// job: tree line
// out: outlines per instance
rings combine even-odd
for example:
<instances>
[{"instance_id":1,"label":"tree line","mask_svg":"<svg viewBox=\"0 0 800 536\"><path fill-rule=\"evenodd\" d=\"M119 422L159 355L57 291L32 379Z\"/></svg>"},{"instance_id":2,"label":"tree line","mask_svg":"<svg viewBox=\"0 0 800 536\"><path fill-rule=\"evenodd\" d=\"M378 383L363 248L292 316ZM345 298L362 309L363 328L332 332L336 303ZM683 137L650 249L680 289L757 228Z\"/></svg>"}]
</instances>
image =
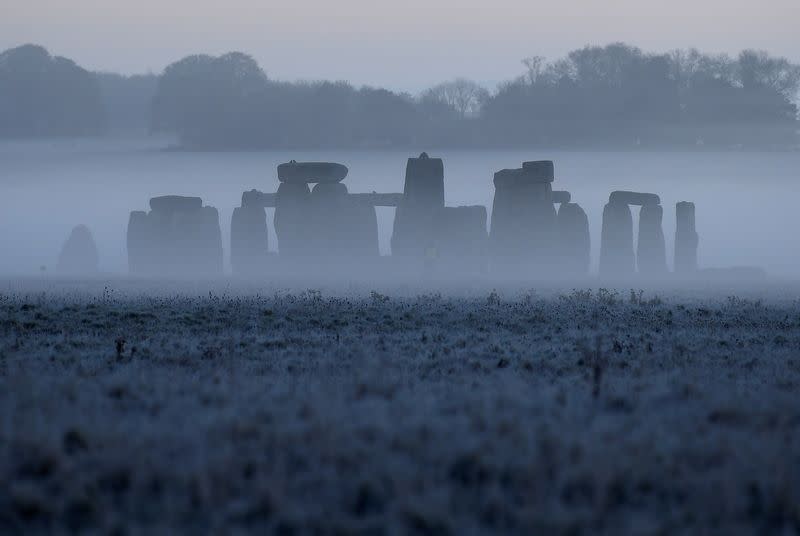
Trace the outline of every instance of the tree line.
<instances>
[{"instance_id":1,"label":"tree line","mask_svg":"<svg viewBox=\"0 0 800 536\"><path fill-rule=\"evenodd\" d=\"M43 48L30 44L0 53L0 137L93 136L111 133L162 133L176 136L183 147L212 150L286 148L423 147L640 146L748 146L797 147L799 68L786 59L747 49L736 57L706 54L693 49L654 55L620 42L604 46L586 46L550 63L537 55L523 60L520 75L490 91L465 78L444 82L415 95L366 86L358 88L342 81L288 82L271 79L252 57L237 51L219 56L191 55L171 64L159 75L126 76L110 73L91 73L67 59L51 55Z\"/></svg>"}]
</instances>

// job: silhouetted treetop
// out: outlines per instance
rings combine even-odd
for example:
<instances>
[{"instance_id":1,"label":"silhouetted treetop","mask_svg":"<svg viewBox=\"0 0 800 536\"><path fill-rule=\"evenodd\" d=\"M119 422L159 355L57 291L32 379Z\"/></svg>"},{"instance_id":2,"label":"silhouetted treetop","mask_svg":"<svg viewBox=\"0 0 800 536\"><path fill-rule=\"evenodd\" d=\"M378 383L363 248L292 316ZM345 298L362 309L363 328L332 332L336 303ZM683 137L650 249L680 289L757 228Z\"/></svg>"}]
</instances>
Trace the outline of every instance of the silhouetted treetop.
<instances>
[{"instance_id":1,"label":"silhouetted treetop","mask_svg":"<svg viewBox=\"0 0 800 536\"><path fill-rule=\"evenodd\" d=\"M0 137L84 136L100 134L104 130L105 120L103 105L98 84L91 74L68 59L51 55L42 46L24 45L0 53Z\"/></svg>"},{"instance_id":2,"label":"silhouetted treetop","mask_svg":"<svg viewBox=\"0 0 800 536\"><path fill-rule=\"evenodd\" d=\"M652 54L622 42L601 46L585 46L553 61L535 55L522 60L524 68L518 78L502 83L492 92L467 78L457 78L434 85L414 96L381 88L355 87L344 81L283 82L269 79L253 57L237 51L218 56L190 55L171 64L159 75L124 76L107 73L90 74L67 59L51 56L44 48L28 44L0 54L0 137L101 134L107 123L114 132L162 132L177 136L182 146L199 149L405 147L489 147L586 145L641 146L684 145L797 147L798 143L797 101L800 88L800 66L762 51L745 50L736 57L706 54L694 49Z\"/></svg>"}]
</instances>

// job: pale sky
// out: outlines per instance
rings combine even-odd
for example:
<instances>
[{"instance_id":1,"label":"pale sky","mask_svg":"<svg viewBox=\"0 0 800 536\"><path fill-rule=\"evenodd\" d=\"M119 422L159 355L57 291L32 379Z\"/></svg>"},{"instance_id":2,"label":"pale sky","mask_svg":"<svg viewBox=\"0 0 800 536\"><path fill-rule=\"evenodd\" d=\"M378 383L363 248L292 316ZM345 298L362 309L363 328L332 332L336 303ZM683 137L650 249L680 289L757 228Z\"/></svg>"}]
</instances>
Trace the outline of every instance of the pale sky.
<instances>
[{"instance_id":1,"label":"pale sky","mask_svg":"<svg viewBox=\"0 0 800 536\"><path fill-rule=\"evenodd\" d=\"M491 87L522 72L521 58L538 54L554 59L582 45L625 41L652 52L693 46L709 52L734 54L744 48L763 49L800 63L800 0L571 0L549 1L523 0L403 0L395 2L371 0L0 0L0 50L30 42L44 45L54 54L70 57L88 69L129 73L160 72L167 64L193 52L220 53L236 50L252 54L272 79L336 79L415 92L442 80L464 75Z\"/></svg>"}]
</instances>

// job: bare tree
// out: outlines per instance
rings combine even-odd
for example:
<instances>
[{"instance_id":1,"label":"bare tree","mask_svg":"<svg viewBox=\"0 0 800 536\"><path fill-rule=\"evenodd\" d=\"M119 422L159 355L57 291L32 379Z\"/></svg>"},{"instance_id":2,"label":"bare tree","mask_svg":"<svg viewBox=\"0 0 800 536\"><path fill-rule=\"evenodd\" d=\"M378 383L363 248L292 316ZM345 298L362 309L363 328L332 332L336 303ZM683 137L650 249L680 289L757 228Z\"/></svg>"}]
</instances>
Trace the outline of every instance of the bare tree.
<instances>
[{"instance_id":1,"label":"bare tree","mask_svg":"<svg viewBox=\"0 0 800 536\"><path fill-rule=\"evenodd\" d=\"M526 68L525 78L530 85L535 85L545 71L546 65L546 58L538 55L525 58L521 61Z\"/></svg>"},{"instance_id":2,"label":"bare tree","mask_svg":"<svg viewBox=\"0 0 800 536\"><path fill-rule=\"evenodd\" d=\"M438 102L450 108L460 118L473 117L479 114L482 107L489 97L489 92L484 88L475 82L464 78L458 78L451 81L441 83L429 89L422 94L421 101Z\"/></svg>"}]
</instances>

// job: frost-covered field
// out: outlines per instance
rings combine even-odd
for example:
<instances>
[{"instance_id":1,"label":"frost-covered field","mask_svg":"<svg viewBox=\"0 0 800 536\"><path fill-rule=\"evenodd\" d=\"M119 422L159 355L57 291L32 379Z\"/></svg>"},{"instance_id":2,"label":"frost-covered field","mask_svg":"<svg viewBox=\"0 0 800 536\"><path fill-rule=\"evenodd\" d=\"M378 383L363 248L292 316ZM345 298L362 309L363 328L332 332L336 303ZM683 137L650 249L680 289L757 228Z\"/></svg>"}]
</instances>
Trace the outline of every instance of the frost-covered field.
<instances>
[{"instance_id":1,"label":"frost-covered field","mask_svg":"<svg viewBox=\"0 0 800 536\"><path fill-rule=\"evenodd\" d=\"M778 285L729 297L725 290L675 291L486 290L437 292L404 288L295 289L109 282L6 281L0 287L0 530L7 534L46 530L220 533L251 530L281 533L401 534L556 533L580 534L773 533L800 531L800 327L800 286Z\"/></svg>"}]
</instances>

